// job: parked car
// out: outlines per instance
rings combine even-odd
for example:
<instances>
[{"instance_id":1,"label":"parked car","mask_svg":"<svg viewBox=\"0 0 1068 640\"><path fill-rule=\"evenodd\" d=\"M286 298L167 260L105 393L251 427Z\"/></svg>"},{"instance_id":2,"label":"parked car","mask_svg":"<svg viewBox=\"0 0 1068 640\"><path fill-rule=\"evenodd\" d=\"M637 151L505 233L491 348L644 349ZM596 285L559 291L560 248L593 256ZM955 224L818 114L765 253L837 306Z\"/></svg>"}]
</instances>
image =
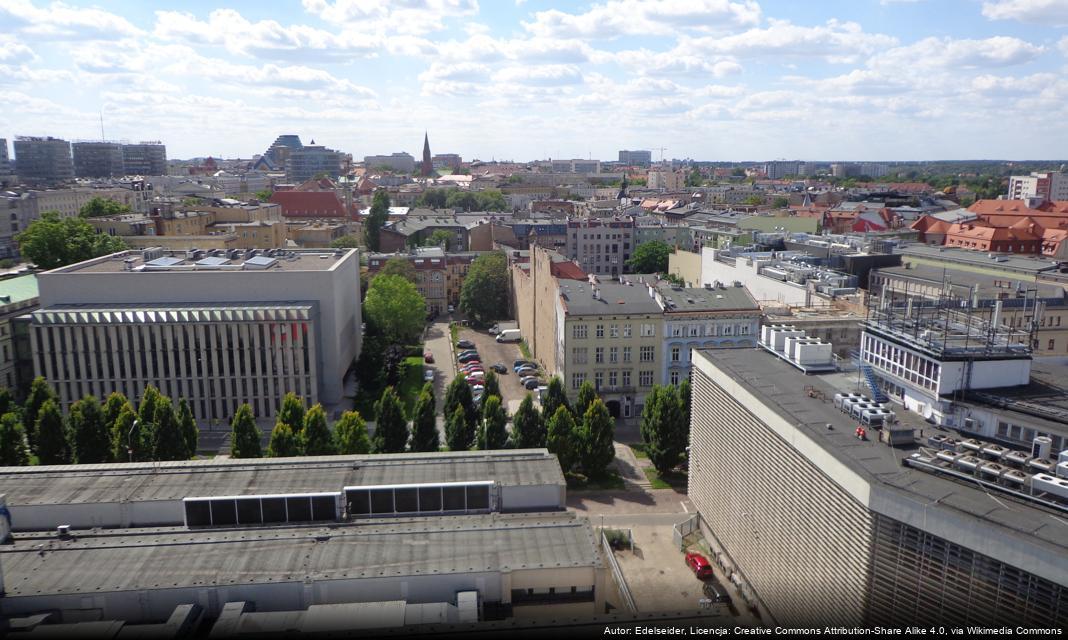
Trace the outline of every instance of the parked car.
<instances>
[{"instance_id":1,"label":"parked car","mask_svg":"<svg viewBox=\"0 0 1068 640\"><path fill-rule=\"evenodd\" d=\"M466 363L480 360L477 353L469 353L471 354L462 355L457 358L458 361L462 363Z\"/></svg>"},{"instance_id":2,"label":"parked car","mask_svg":"<svg viewBox=\"0 0 1068 640\"><path fill-rule=\"evenodd\" d=\"M534 367L526 366L520 368L516 370L516 374L521 376L532 375L536 374L538 370Z\"/></svg>"},{"instance_id":3,"label":"parked car","mask_svg":"<svg viewBox=\"0 0 1068 640\"><path fill-rule=\"evenodd\" d=\"M454 310L454 305L449 304L447 308L448 308L448 313L453 313L455 309Z\"/></svg>"},{"instance_id":4,"label":"parked car","mask_svg":"<svg viewBox=\"0 0 1068 640\"><path fill-rule=\"evenodd\" d=\"M476 370L472 370L465 373L465 377L470 378L476 377L481 378L485 378L485 373L481 368Z\"/></svg>"},{"instance_id":5,"label":"parked car","mask_svg":"<svg viewBox=\"0 0 1068 640\"><path fill-rule=\"evenodd\" d=\"M518 359L513 361L513 369L517 369L524 365L529 365L533 366L537 364L529 360Z\"/></svg>"},{"instance_id":6,"label":"parked car","mask_svg":"<svg viewBox=\"0 0 1068 640\"><path fill-rule=\"evenodd\" d=\"M471 391L473 396L480 400L484 392L484 385L480 384L471 385Z\"/></svg>"},{"instance_id":7,"label":"parked car","mask_svg":"<svg viewBox=\"0 0 1068 640\"><path fill-rule=\"evenodd\" d=\"M532 390L536 389L540 385L540 381L536 378L529 378L523 385L525 389Z\"/></svg>"},{"instance_id":8,"label":"parked car","mask_svg":"<svg viewBox=\"0 0 1068 640\"><path fill-rule=\"evenodd\" d=\"M495 324L487 330L490 335L496 336L500 333L498 324Z\"/></svg>"},{"instance_id":9,"label":"parked car","mask_svg":"<svg viewBox=\"0 0 1068 640\"><path fill-rule=\"evenodd\" d=\"M428 351L424 351L423 358L424 356L424 362L427 363L434 363L434 359L433 355L431 351L427 350Z\"/></svg>"},{"instance_id":10,"label":"parked car","mask_svg":"<svg viewBox=\"0 0 1068 640\"><path fill-rule=\"evenodd\" d=\"M521 339L521 332L517 329L510 329L503 331L496 336L496 341L501 343L508 342L519 342Z\"/></svg>"},{"instance_id":11,"label":"parked car","mask_svg":"<svg viewBox=\"0 0 1068 640\"><path fill-rule=\"evenodd\" d=\"M425 370L423 377L426 382L433 381L435 376L434 371L430 369Z\"/></svg>"},{"instance_id":12,"label":"parked car","mask_svg":"<svg viewBox=\"0 0 1068 640\"><path fill-rule=\"evenodd\" d=\"M704 595L714 603L718 603L731 604L731 598L726 589L715 579L710 579L705 581L703 588Z\"/></svg>"},{"instance_id":13,"label":"parked car","mask_svg":"<svg viewBox=\"0 0 1068 640\"><path fill-rule=\"evenodd\" d=\"M491 365L491 369L500 374L507 374L508 368L502 363L499 362Z\"/></svg>"},{"instance_id":14,"label":"parked car","mask_svg":"<svg viewBox=\"0 0 1068 640\"><path fill-rule=\"evenodd\" d=\"M482 364L478 361L472 361L461 366L458 368L462 371L483 370Z\"/></svg>"},{"instance_id":15,"label":"parked car","mask_svg":"<svg viewBox=\"0 0 1068 640\"><path fill-rule=\"evenodd\" d=\"M705 580L714 577L712 566L706 558L700 553L690 552L685 554L685 562L695 574L698 579Z\"/></svg>"},{"instance_id":16,"label":"parked car","mask_svg":"<svg viewBox=\"0 0 1068 640\"><path fill-rule=\"evenodd\" d=\"M532 380L537 382L539 379L535 376L524 376L519 379L520 384L524 386Z\"/></svg>"},{"instance_id":17,"label":"parked car","mask_svg":"<svg viewBox=\"0 0 1068 640\"><path fill-rule=\"evenodd\" d=\"M457 348L466 349L475 349L475 344L469 340L463 339L456 343Z\"/></svg>"},{"instance_id":18,"label":"parked car","mask_svg":"<svg viewBox=\"0 0 1068 640\"><path fill-rule=\"evenodd\" d=\"M477 356L477 350L475 349L464 349L466 350L459 351L457 354L458 358L460 356L472 354L476 354Z\"/></svg>"}]
</instances>

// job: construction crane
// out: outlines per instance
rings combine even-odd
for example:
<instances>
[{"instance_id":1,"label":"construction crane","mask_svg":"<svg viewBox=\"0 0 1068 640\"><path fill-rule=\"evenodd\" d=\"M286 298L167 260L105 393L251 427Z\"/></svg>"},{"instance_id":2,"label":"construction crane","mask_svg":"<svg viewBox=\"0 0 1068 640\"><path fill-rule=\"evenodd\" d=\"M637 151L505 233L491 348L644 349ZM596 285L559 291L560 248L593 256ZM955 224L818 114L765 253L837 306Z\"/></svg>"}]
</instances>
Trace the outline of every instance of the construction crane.
<instances>
[{"instance_id":1,"label":"construction crane","mask_svg":"<svg viewBox=\"0 0 1068 640\"><path fill-rule=\"evenodd\" d=\"M664 151L667 149L663 147L659 147L661 148L655 148L652 150L659 150L660 152L661 157L660 159L661 163L663 162L664 158Z\"/></svg>"}]
</instances>

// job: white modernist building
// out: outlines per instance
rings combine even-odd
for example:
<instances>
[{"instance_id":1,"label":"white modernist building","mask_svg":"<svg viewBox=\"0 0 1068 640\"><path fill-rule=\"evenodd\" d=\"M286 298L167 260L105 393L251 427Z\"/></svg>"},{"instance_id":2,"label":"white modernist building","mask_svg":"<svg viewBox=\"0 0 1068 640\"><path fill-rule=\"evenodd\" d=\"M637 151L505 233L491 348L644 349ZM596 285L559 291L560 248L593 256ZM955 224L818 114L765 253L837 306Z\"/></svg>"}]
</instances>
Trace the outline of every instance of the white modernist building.
<instances>
[{"instance_id":1,"label":"white modernist building","mask_svg":"<svg viewBox=\"0 0 1068 640\"><path fill-rule=\"evenodd\" d=\"M164 394L188 399L199 419L227 420L243 402L249 402L257 416L273 416L284 394L292 390L312 404L319 402L328 405L341 401L344 374L359 355L361 334L358 256L356 250L165 252L157 248L113 254L39 274L41 308L28 316L35 373L44 377L56 388L64 407L90 393L102 399L115 390L137 399L150 383Z\"/></svg>"}]
</instances>

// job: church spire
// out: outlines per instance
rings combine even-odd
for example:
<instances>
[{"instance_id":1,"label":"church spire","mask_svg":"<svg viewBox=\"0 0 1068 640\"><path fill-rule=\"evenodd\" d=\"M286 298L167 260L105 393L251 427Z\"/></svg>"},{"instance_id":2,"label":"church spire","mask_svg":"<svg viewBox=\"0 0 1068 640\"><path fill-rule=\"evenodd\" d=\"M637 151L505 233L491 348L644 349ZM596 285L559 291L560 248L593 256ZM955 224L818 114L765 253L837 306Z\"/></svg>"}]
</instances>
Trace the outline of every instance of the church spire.
<instances>
[{"instance_id":1,"label":"church spire","mask_svg":"<svg viewBox=\"0 0 1068 640\"><path fill-rule=\"evenodd\" d=\"M433 173L433 167L431 154L429 145L428 132L425 131L423 152L421 168L421 175L424 177L430 177Z\"/></svg>"}]
</instances>

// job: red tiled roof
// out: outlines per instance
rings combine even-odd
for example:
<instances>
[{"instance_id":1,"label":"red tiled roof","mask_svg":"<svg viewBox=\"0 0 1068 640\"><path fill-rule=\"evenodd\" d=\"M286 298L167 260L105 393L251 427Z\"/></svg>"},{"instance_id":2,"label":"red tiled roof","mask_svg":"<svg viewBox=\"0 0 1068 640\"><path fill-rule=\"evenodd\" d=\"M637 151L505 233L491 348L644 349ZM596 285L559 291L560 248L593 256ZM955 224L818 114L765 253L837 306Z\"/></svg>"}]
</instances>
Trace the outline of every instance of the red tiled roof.
<instances>
[{"instance_id":1,"label":"red tiled roof","mask_svg":"<svg viewBox=\"0 0 1068 640\"><path fill-rule=\"evenodd\" d=\"M584 281L588 279L588 275L576 264L572 262L553 262L550 267L552 275L559 279L579 280Z\"/></svg>"},{"instance_id":2,"label":"red tiled roof","mask_svg":"<svg viewBox=\"0 0 1068 640\"><path fill-rule=\"evenodd\" d=\"M350 217L343 203L336 193L332 191L277 191L272 194L270 201L281 206L283 217L305 218L321 217L346 218Z\"/></svg>"}]
</instances>

